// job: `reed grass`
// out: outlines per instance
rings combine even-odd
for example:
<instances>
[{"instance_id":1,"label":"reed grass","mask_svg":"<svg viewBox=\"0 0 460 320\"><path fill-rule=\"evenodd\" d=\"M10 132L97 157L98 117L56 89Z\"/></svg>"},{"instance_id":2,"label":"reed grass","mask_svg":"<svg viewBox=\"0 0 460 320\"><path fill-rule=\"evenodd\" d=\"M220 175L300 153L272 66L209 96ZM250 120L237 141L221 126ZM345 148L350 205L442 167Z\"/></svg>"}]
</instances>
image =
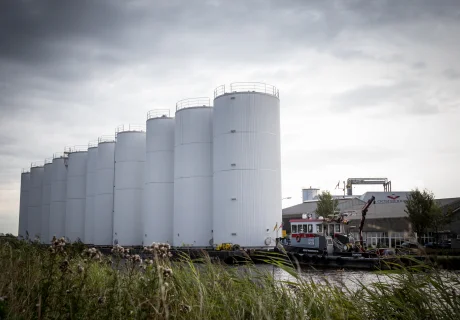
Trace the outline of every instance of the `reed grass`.
<instances>
[{"instance_id":1,"label":"reed grass","mask_svg":"<svg viewBox=\"0 0 460 320\"><path fill-rule=\"evenodd\" d=\"M150 258L144 260L120 247L115 248L112 255L103 255L96 249L86 249L80 245L71 245L59 240L49 247L10 238L0 240L0 319L334 319L458 319L460 314L460 274L453 272L443 272L433 267L414 265L410 269L401 267L398 272L385 274L384 278L371 284L365 284L357 280L355 289L325 281L320 284L305 275L294 261L290 261L283 254L272 254L261 257L265 262L282 269L290 275L290 280L275 279L271 272L258 268L248 260L243 266L231 267L214 262L205 253L198 263L193 262L185 255L173 260L169 258L168 247L156 244L144 249Z\"/></svg>"}]
</instances>

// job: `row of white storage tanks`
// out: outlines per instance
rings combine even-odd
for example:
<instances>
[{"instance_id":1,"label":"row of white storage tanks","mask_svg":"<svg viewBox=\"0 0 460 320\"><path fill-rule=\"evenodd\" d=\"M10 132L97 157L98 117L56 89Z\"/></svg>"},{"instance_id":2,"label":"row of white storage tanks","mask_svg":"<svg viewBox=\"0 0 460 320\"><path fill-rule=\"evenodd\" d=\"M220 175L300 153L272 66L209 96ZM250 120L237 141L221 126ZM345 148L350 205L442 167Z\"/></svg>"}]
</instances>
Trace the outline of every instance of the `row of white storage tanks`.
<instances>
[{"instance_id":1,"label":"row of white storage tanks","mask_svg":"<svg viewBox=\"0 0 460 320\"><path fill-rule=\"evenodd\" d=\"M56 155L42 165L33 162L29 172L22 172L19 223L19 235L31 239L39 237L42 242L49 243L52 236L65 237L70 241L81 241L88 244L136 246L156 242L168 242L174 246L197 247L208 247L222 243L238 244L244 247L274 246L281 218L280 119L279 91L271 85L255 83L232 83L227 91L224 85L215 89L213 108L207 98L188 99L177 102L175 118L170 117L168 110L155 110L148 113L145 127L125 126L118 127L114 138L100 137L97 143L89 143L87 148L66 148L64 153Z\"/></svg>"}]
</instances>

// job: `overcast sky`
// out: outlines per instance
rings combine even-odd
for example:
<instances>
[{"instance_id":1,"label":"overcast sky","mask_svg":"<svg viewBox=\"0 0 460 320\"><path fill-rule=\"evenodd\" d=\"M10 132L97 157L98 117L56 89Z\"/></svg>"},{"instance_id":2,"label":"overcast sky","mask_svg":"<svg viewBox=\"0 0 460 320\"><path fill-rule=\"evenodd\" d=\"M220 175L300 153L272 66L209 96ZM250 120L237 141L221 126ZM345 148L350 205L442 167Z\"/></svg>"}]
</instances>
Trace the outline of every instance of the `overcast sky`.
<instances>
[{"instance_id":1,"label":"overcast sky","mask_svg":"<svg viewBox=\"0 0 460 320\"><path fill-rule=\"evenodd\" d=\"M283 197L293 197L282 202L284 207L301 202L301 188L311 186L341 194L334 186L349 177L388 177L392 182L394 192L428 187L438 197L460 197L460 1L310 1L304 0L210 1L32 1L2 0L0 7L0 232L17 233L21 168L63 150L64 146L81 145L102 135L113 134L115 127L123 123L144 123L148 109L169 108L173 114L176 101L187 97L212 96L215 86L241 81L258 81L272 84L280 88L281 112ZM357 187L355 193L362 193L365 189ZM378 185L369 190L382 190Z\"/></svg>"}]
</instances>

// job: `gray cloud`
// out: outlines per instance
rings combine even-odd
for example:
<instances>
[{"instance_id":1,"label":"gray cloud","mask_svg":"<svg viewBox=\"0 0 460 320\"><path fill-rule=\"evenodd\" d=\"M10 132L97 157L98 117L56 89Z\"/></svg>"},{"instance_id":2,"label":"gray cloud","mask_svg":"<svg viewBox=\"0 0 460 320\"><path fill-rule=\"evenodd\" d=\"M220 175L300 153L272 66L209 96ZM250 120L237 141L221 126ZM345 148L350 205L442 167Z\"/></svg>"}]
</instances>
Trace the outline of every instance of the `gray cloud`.
<instances>
[{"instance_id":1,"label":"gray cloud","mask_svg":"<svg viewBox=\"0 0 460 320\"><path fill-rule=\"evenodd\" d=\"M460 79L460 72L452 68L451 68L444 70L443 75L450 80L455 80Z\"/></svg>"},{"instance_id":2,"label":"gray cloud","mask_svg":"<svg viewBox=\"0 0 460 320\"><path fill-rule=\"evenodd\" d=\"M438 67L439 58L430 51L418 50L425 45L441 54L444 49L442 43L431 48L426 42L423 26L435 23L439 28L458 26L460 5L456 0L437 1L355 1L254 0L152 1L134 0L94 1L46 0L40 1L0 0L0 150L1 190L15 190L16 194L9 204L17 202L17 190L20 168L29 166L31 162L49 157L67 145L82 144L103 134L112 134L116 125L129 122L144 122L146 111L155 108L169 108L174 111L174 102L189 96L211 95L215 86L233 81L270 81L281 89L283 113L303 121L312 112L323 115L325 122L330 113L366 110L384 111L398 110L411 115L456 112L459 103L453 82L458 76L453 59ZM454 43L455 29L442 29L443 34L439 39L450 45ZM330 155L327 150L316 150L328 157L316 157L312 161L325 162ZM6 206L0 209L0 215L18 211ZM374 163L380 155L371 152L367 161ZM353 153L348 156L350 163L358 158ZM429 68L438 68L435 75Z\"/></svg>"},{"instance_id":3,"label":"gray cloud","mask_svg":"<svg viewBox=\"0 0 460 320\"><path fill-rule=\"evenodd\" d=\"M331 107L334 111L343 112L356 109L369 109L381 107L385 109L389 116L392 116L394 111L403 112L411 114L431 114L439 112L439 107L426 101L424 96L418 95L424 90L416 83L397 83L392 85L369 85L356 88L336 95L332 101Z\"/></svg>"}]
</instances>

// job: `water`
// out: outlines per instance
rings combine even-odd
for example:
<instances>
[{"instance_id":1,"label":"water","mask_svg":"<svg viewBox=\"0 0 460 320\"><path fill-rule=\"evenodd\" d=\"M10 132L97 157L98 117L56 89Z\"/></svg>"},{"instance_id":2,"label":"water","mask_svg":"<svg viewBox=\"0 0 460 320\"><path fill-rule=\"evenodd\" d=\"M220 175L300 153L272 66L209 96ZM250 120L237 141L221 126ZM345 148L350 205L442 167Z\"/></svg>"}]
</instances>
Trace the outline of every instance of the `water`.
<instances>
[{"instance_id":1,"label":"water","mask_svg":"<svg viewBox=\"0 0 460 320\"><path fill-rule=\"evenodd\" d=\"M362 286L358 283L360 282L365 285L378 282L391 283L392 281L391 276L369 271L365 271L345 270L341 269L335 270L328 269L324 270L305 269L301 269L301 276L305 279L313 282L317 284L321 284L325 285L328 284L342 287L344 286L353 291ZM273 274L274 278L278 280L285 281L297 282L296 278L292 276L287 272L280 268L269 265L257 265L257 269Z\"/></svg>"},{"instance_id":2,"label":"water","mask_svg":"<svg viewBox=\"0 0 460 320\"><path fill-rule=\"evenodd\" d=\"M364 286L368 286L374 283L394 284L396 282L395 278L395 274L370 271L345 270L341 269L333 270L331 269L319 270L304 268L300 270L302 278L320 285L329 285L341 287L345 287L352 292ZM257 265L258 269L272 274L276 280L285 281L297 282L297 279L282 269L271 265ZM445 278L447 283L449 283L448 276L455 274L460 277L460 271L441 271ZM424 275L422 272L420 276Z\"/></svg>"}]
</instances>

